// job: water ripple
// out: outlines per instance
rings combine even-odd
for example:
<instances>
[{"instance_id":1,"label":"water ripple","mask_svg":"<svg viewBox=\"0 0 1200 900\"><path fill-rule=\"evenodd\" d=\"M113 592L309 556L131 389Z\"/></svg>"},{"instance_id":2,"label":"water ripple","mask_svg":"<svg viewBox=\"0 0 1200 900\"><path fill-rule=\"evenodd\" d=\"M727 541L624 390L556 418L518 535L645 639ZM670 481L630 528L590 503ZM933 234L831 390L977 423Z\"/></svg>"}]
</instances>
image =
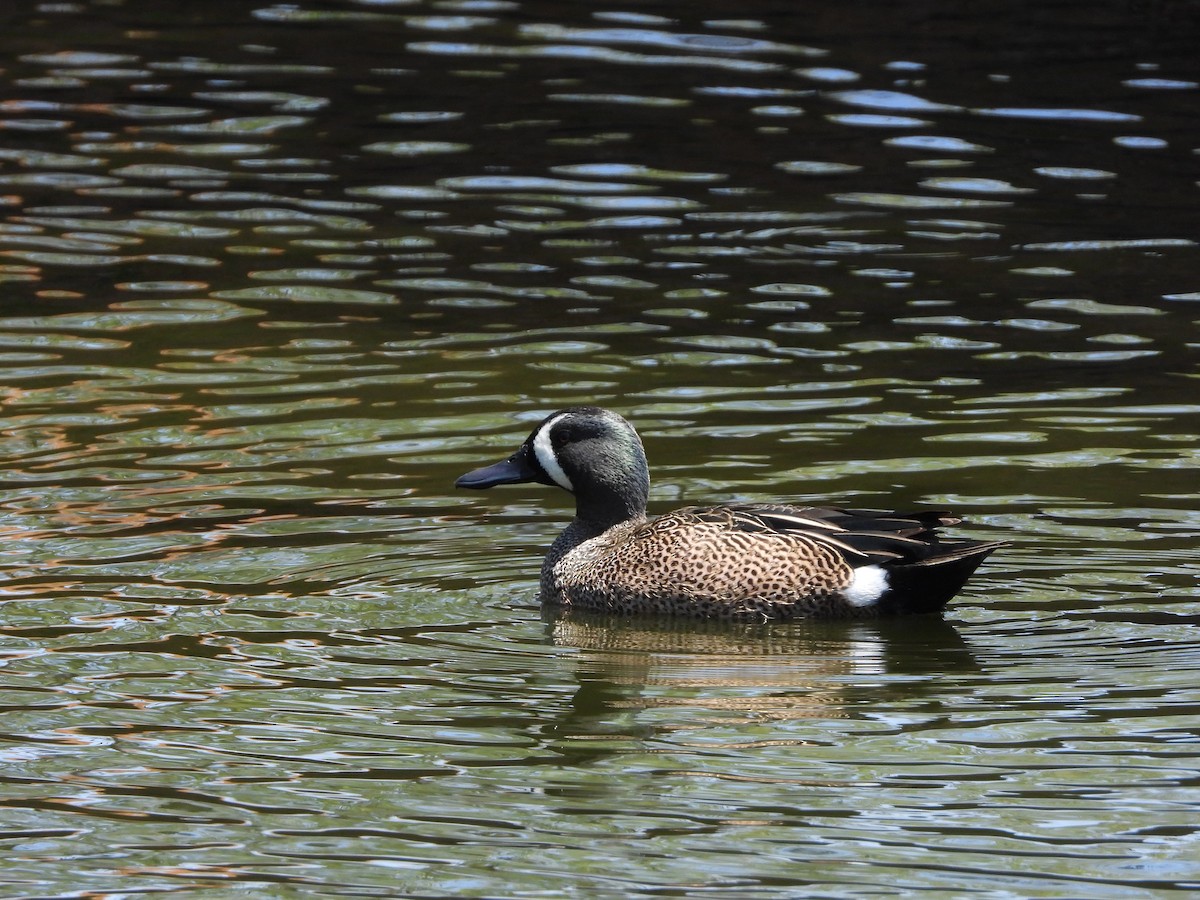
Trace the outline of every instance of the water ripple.
<instances>
[{"instance_id":1,"label":"water ripple","mask_svg":"<svg viewBox=\"0 0 1200 900\"><path fill-rule=\"evenodd\" d=\"M1186 10L1014 6L1006 16L923 15L903 3L806 17L703 14L670 2L650 9L528 8L502 0L268 5L225 21L166 0L100 17L68 2L9 12L0 119L0 570L0 690L7 882L26 895L173 891L432 896L509 893L610 896L720 892L765 898L875 893L1136 896L1196 892L1195 724L1198 603L1194 156L1181 101L1195 93L1193 29ZM536 484L458 493L458 474L509 453L549 411L574 403L605 403L635 420L651 457L653 512L691 503L777 501L950 508L965 517L954 534L1011 543L982 566L942 620L744 626L552 616L536 602L539 559L572 510L568 496Z\"/></svg>"}]
</instances>

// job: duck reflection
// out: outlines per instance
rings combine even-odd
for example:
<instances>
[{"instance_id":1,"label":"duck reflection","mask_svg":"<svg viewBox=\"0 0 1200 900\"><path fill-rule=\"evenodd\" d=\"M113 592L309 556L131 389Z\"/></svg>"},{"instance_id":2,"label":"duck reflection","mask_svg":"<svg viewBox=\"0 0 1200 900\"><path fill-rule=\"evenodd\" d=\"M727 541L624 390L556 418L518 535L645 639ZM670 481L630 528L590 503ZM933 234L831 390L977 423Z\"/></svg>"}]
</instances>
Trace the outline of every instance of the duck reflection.
<instances>
[{"instance_id":1,"label":"duck reflection","mask_svg":"<svg viewBox=\"0 0 1200 900\"><path fill-rule=\"evenodd\" d=\"M970 647L952 624L933 616L852 622L812 622L749 624L671 618L634 618L549 609L543 611L549 637L556 645L580 650L576 667L579 688L572 704L573 714L559 725L576 734L611 734L614 726L629 738L642 729L625 718L618 726L613 710L686 707L709 711L701 720L753 717L759 719L850 718L862 702L911 697L937 685L936 675L977 672L980 668ZM667 730L703 725L692 716Z\"/></svg>"},{"instance_id":2,"label":"duck reflection","mask_svg":"<svg viewBox=\"0 0 1200 900\"><path fill-rule=\"evenodd\" d=\"M846 622L802 620L792 622L755 624L661 617L631 617L545 607L542 612L554 644L592 651L587 660L609 670L629 666L650 672L658 665L671 669L695 667L698 675L728 666L732 677L749 666L765 663L778 670L812 669L833 674L906 674L976 667L968 645L953 625L936 616Z\"/></svg>"}]
</instances>

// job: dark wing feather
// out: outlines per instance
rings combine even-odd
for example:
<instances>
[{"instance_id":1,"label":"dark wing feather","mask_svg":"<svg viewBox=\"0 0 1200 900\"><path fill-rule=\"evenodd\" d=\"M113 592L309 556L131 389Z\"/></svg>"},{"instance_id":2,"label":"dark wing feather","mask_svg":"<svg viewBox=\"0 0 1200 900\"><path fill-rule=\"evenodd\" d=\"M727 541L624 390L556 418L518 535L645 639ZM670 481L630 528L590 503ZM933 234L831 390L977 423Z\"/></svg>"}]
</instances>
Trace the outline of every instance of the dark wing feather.
<instances>
[{"instance_id":1,"label":"dark wing feather","mask_svg":"<svg viewBox=\"0 0 1200 900\"><path fill-rule=\"evenodd\" d=\"M788 506L781 504L749 504L744 505L678 510L679 513L741 532L803 535L833 548L853 564L919 564L927 560L971 554L982 545L977 542L940 539L934 529L959 523L961 519L943 511L900 513L891 511Z\"/></svg>"}]
</instances>

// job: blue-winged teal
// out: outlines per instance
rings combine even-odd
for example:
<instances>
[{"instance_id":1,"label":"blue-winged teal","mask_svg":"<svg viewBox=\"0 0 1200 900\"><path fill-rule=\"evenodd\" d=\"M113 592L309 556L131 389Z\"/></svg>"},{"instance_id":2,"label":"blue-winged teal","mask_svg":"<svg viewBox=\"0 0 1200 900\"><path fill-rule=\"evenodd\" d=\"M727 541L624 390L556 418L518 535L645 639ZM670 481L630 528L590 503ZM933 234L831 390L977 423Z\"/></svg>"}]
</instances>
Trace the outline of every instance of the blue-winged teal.
<instances>
[{"instance_id":1,"label":"blue-winged teal","mask_svg":"<svg viewBox=\"0 0 1200 900\"><path fill-rule=\"evenodd\" d=\"M621 613L649 612L697 617L750 620L801 617L852 618L939 611L956 594L979 564L1003 543L940 539L934 529L962 521L946 512L900 513L762 504L680 509L652 520L646 517L650 475L642 444L634 428L618 414L598 407L573 407L548 416L509 459L470 472L456 481L458 487L482 489L502 484L533 482L560 487L576 495L576 516L551 546L541 570L542 600L561 606Z\"/></svg>"}]
</instances>

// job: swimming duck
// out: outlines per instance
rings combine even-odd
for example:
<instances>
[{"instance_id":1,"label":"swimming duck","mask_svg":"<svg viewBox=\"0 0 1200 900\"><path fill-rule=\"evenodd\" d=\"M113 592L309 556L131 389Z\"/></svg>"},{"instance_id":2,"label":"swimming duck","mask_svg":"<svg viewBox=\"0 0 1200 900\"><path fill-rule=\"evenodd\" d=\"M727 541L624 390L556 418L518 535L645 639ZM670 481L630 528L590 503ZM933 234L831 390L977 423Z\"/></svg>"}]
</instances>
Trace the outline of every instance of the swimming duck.
<instances>
[{"instance_id":1,"label":"swimming duck","mask_svg":"<svg viewBox=\"0 0 1200 900\"><path fill-rule=\"evenodd\" d=\"M455 485L472 490L528 481L561 488L576 496L576 516L551 546L540 571L542 600L553 605L618 613L648 613L747 621L806 617L851 618L941 611L979 564L1003 543L940 538L934 529L959 523L961 519L941 511L907 513L762 504L683 508L652 519L646 514L650 475L643 445L633 426L617 413L593 405L562 409L544 419L510 458L460 476Z\"/></svg>"}]
</instances>

